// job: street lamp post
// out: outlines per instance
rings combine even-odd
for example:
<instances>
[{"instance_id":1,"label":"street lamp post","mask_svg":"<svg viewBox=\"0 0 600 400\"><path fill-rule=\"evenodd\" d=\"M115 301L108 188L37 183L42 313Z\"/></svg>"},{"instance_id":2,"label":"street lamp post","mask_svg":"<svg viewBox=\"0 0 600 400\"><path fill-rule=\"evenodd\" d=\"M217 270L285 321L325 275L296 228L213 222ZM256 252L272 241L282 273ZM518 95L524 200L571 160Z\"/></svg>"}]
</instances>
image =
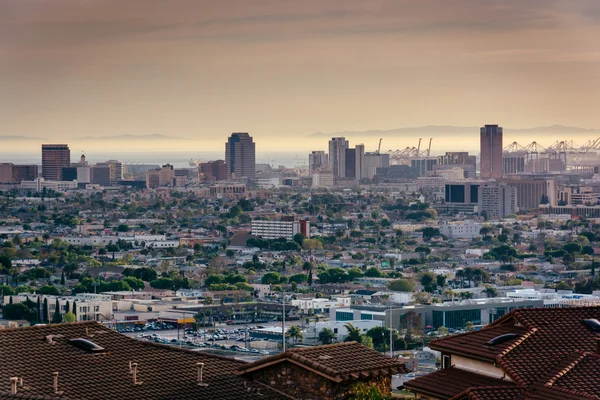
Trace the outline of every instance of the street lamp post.
<instances>
[{"instance_id":1,"label":"street lamp post","mask_svg":"<svg viewBox=\"0 0 600 400\"><path fill-rule=\"evenodd\" d=\"M283 294L283 301L282 306L283 304L282 317L282 349L284 353L286 350L285 330L285 294Z\"/></svg>"}]
</instances>

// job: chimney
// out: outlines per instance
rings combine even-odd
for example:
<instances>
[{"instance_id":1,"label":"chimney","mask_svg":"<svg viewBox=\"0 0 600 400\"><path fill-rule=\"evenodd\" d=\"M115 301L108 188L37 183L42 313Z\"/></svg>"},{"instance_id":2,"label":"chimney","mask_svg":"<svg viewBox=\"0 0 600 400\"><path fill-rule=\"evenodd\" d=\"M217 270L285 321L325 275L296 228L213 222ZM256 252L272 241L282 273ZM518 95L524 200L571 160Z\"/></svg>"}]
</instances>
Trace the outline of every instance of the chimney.
<instances>
[{"instance_id":1,"label":"chimney","mask_svg":"<svg viewBox=\"0 0 600 400\"><path fill-rule=\"evenodd\" d=\"M196 364L198 368L198 379L197 377L198 386L202 386L205 387L209 385L203 381L203 371L204 363L200 362L199 362Z\"/></svg>"},{"instance_id":2,"label":"chimney","mask_svg":"<svg viewBox=\"0 0 600 400\"><path fill-rule=\"evenodd\" d=\"M143 382L137 380L137 368L138 364L136 363L132 363L132 367L133 381L134 385L139 385L143 383Z\"/></svg>"},{"instance_id":3,"label":"chimney","mask_svg":"<svg viewBox=\"0 0 600 400\"><path fill-rule=\"evenodd\" d=\"M13 394L17 394L17 388L19 380L20 379L16 377L12 377L11 379L10 377L11 393Z\"/></svg>"}]
</instances>

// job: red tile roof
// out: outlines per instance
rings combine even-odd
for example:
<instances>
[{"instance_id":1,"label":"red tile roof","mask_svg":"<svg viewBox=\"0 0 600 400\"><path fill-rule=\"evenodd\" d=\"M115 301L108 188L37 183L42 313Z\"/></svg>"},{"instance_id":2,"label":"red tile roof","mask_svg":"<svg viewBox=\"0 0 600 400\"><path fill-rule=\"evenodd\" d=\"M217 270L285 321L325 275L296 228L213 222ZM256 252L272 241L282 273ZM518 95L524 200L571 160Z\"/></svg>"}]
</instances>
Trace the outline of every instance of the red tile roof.
<instances>
[{"instance_id":1,"label":"red tile roof","mask_svg":"<svg viewBox=\"0 0 600 400\"><path fill-rule=\"evenodd\" d=\"M526 398L523 389L516 387L472 387L451 399L454 400L460 400L464 399L473 400L525 400Z\"/></svg>"},{"instance_id":2,"label":"red tile roof","mask_svg":"<svg viewBox=\"0 0 600 400\"><path fill-rule=\"evenodd\" d=\"M284 397L260 385L240 379L233 373L243 362L230 358L211 355L136 340L122 335L95 322L85 322L0 330L0 399L24 398L29 399L56 399L53 384L53 372L59 372L58 385L61 400L150 399L279 399ZM104 348L103 352L95 353L89 352L68 342L74 338L85 338ZM10 377L23 378L23 386L19 386L17 395L10 395ZM197 380L198 362L204 363L203 380L209 386L199 386ZM138 380L142 384L134 384L129 362L138 363Z\"/></svg>"},{"instance_id":3,"label":"red tile roof","mask_svg":"<svg viewBox=\"0 0 600 400\"><path fill-rule=\"evenodd\" d=\"M596 333L583 322L584 319L600 319L600 307L578 307L572 308L516 309L482 330L435 340L431 344L431 348L446 353L455 354L493 363L501 368L524 393L525 398L537 398L546 400L600 398L600 358L597 354L600 334ZM435 387L446 388L446 395L450 397L450 389L457 390L461 387L452 377L445 377L441 371L426 377L418 378L405 385L416 389L425 385ZM508 392L491 388L482 388L481 384L474 382L461 392L455 391L452 395L467 399L505 399ZM489 340L508 333L513 333L517 336L497 345L488 344Z\"/></svg>"},{"instance_id":4,"label":"red tile roof","mask_svg":"<svg viewBox=\"0 0 600 400\"><path fill-rule=\"evenodd\" d=\"M407 372L403 363L399 361L386 356L357 342L347 342L331 345L310 347L297 349L292 349L274 356L268 357L258 361L240 366L237 373L241 375L284 361L289 361L320 374L333 381L339 382L379 375L390 375L399 372Z\"/></svg>"},{"instance_id":5,"label":"red tile roof","mask_svg":"<svg viewBox=\"0 0 600 400\"><path fill-rule=\"evenodd\" d=\"M493 362L499 354L510 348L515 343L524 338L528 333L524 328L514 326L514 324L509 323L501 325L489 325L478 331L474 331L462 334L448 336L444 338L436 339L431 342L431 347L437 350L454 354L459 354L474 358L486 360ZM517 338L510 340L498 345L492 346L487 345L487 342L497 337L509 333L514 333L518 335Z\"/></svg>"},{"instance_id":6,"label":"red tile roof","mask_svg":"<svg viewBox=\"0 0 600 400\"><path fill-rule=\"evenodd\" d=\"M425 393L438 398L448 399L458 395L473 387L495 387L518 388L512 382L491 377L452 367L451 368L443 369L435 373L430 374L405 382L404 386L409 389L421 393Z\"/></svg>"}]
</instances>

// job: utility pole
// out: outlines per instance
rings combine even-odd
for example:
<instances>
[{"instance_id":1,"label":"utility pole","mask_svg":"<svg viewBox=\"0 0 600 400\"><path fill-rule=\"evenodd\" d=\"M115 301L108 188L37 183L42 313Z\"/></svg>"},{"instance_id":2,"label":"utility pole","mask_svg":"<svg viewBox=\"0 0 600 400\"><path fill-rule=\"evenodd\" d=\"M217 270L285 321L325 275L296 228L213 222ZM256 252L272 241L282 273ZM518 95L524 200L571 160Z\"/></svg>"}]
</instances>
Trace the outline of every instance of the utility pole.
<instances>
[{"instance_id":1,"label":"utility pole","mask_svg":"<svg viewBox=\"0 0 600 400\"><path fill-rule=\"evenodd\" d=\"M283 304L282 315L282 351L285 352L286 350L285 330L285 294L283 294L283 301L282 306Z\"/></svg>"},{"instance_id":2,"label":"utility pole","mask_svg":"<svg viewBox=\"0 0 600 400\"><path fill-rule=\"evenodd\" d=\"M393 333L392 335L393 330L393 326L392 321L393 321L392 312L392 304L390 304L390 310L389 308L390 314L390 351L392 359L394 357L393 348Z\"/></svg>"}]
</instances>

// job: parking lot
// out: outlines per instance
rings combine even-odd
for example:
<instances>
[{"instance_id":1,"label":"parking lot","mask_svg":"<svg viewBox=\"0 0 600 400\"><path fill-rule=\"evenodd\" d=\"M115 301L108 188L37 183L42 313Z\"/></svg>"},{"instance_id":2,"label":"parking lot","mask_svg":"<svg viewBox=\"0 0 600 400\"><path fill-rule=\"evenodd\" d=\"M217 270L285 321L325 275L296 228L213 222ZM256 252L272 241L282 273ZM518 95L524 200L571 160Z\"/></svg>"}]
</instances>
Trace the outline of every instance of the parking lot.
<instances>
[{"instance_id":1,"label":"parking lot","mask_svg":"<svg viewBox=\"0 0 600 400\"><path fill-rule=\"evenodd\" d=\"M148 324L143 327L116 329L123 334L141 340L152 341L158 343L194 349L228 354L233 357L249 356L262 357L277 353L277 344L266 340L249 337L248 333L251 328L236 328L230 327L203 329L196 331L189 329L177 329L171 324Z\"/></svg>"}]
</instances>

